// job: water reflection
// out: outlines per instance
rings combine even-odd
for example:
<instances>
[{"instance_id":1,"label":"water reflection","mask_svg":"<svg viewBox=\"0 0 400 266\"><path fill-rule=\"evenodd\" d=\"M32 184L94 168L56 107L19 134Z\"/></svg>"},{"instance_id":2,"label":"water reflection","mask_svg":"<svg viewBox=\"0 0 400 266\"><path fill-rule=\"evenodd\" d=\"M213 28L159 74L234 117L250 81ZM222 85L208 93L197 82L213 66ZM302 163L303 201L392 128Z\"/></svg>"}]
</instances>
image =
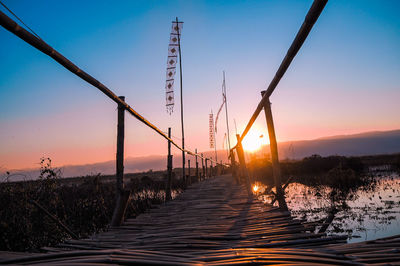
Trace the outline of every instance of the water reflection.
<instances>
[{"instance_id":1,"label":"water reflection","mask_svg":"<svg viewBox=\"0 0 400 266\"><path fill-rule=\"evenodd\" d=\"M332 223L331 223L326 232L329 234L341 235L346 234L349 238L348 243L364 241L400 234L400 178L398 174L391 173L381 176L376 175L376 186L371 190L357 190L354 195L345 201L347 208L339 208ZM320 226L328 215L327 211L332 207L328 197L330 189L325 187L319 189L301 184L297 183L291 183L286 190L286 200L292 216L310 225L314 224L318 226L310 227L312 231L318 232ZM264 202L271 203L271 197L263 195Z\"/></svg>"}]
</instances>

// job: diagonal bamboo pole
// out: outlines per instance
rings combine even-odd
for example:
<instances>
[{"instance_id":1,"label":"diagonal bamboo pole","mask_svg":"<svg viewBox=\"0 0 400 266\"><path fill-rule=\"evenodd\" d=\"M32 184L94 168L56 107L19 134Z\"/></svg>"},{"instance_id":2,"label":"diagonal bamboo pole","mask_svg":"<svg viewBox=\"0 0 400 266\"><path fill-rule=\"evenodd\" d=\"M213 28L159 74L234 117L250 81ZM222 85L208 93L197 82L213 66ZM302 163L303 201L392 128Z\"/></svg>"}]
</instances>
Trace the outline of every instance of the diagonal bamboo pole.
<instances>
[{"instance_id":1,"label":"diagonal bamboo pole","mask_svg":"<svg viewBox=\"0 0 400 266\"><path fill-rule=\"evenodd\" d=\"M307 14L303 23L282 62L273 79L269 85L263 97L259 103L257 107L249 121L245 129L240 137L240 141L242 141L250 129L266 103L278 84L288 68L307 37L318 18L325 6L328 0L315 0L312 5Z\"/></svg>"},{"instance_id":2,"label":"diagonal bamboo pole","mask_svg":"<svg viewBox=\"0 0 400 266\"><path fill-rule=\"evenodd\" d=\"M111 99L116 103L122 105L131 115L152 129L180 150L197 157L203 158L202 155L195 153L180 146L170 138L161 130L137 112L124 101L118 98L118 96L103 84L93 77L81 69L41 39L38 38L20 26L14 21L2 12L0 10L0 25L4 28L34 47L52 58L68 70L79 77L98 89Z\"/></svg>"}]
</instances>

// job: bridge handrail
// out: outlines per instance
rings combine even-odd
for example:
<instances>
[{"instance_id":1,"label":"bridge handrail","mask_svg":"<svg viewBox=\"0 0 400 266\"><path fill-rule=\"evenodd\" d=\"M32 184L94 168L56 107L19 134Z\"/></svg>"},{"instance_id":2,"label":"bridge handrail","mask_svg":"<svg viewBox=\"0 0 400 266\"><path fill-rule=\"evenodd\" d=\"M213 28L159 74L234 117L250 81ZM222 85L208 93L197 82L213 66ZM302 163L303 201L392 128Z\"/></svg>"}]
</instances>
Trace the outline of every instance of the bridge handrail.
<instances>
[{"instance_id":1,"label":"bridge handrail","mask_svg":"<svg viewBox=\"0 0 400 266\"><path fill-rule=\"evenodd\" d=\"M0 10L0 25L37 49L52 58L68 70L90 84L97 88L116 103L123 106L131 115L155 131L164 138L172 143L178 149L189 154L190 155L209 160L216 164L220 164L212 159L204 157L199 154L183 148L170 138L160 129L137 112L132 107L122 100L112 91L99 81L81 69L41 39L32 34L19 25Z\"/></svg>"},{"instance_id":2,"label":"bridge handrail","mask_svg":"<svg viewBox=\"0 0 400 266\"><path fill-rule=\"evenodd\" d=\"M299 30L297 34L280 65L274 77L270 83L266 91L253 114L250 119L245 129L241 135L238 141L242 141L249 131L271 95L275 89L288 68L307 37L312 28L325 6L328 0L315 0L309 10L302 25ZM232 149L233 151L237 146L236 144Z\"/></svg>"}]
</instances>

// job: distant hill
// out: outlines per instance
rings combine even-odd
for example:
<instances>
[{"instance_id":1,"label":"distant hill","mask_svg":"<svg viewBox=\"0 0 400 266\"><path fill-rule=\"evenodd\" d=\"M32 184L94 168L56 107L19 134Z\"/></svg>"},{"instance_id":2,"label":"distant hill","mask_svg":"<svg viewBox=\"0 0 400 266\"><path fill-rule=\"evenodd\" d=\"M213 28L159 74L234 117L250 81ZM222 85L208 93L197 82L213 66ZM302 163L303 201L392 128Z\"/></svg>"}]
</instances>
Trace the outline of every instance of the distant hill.
<instances>
[{"instance_id":1,"label":"distant hill","mask_svg":"<svg viewBox=\"0 0 400 266\"><path fill-rule=\"evenodd\" d=\"M289 158L290 159L300 159L314 154L318 154L322 156L336 155L353 156L367 155L396 153L400 152L400 130L394 130L390 131L379 131L360 133L361 134L344 135L325 137L312 140L302 141L283 142L278 144L278 148L281 159ZM269 146L264 148L269 149Z\"/></svg>"},{"instance_id":2,"label":"distant hill","mask_svg":"<svg viewBox=\"0 0 400 266\"><path fill-rule=\"evenodd\" d=\"M336 155L353 156L396 153L400 153L400 130L393 130L391 131L382 131L368 132L357 134L324 137L312 140L282 142L278 144L278 147L280 159L300 159L314 154L318 154L322 156ZM133 158L131 157L125 159L125 172L128 173L142 172L150 170L166 170L166 156L156 155L152 156L138 157ZM63 177L69 177L100 173L104 175L109 174L114 174L115 170L115 161L109 161L100 163L81 165L69 165L62 167ZM35 179L38 175L39 171L36 169L24 169L10 172L14 174L21 174L20 176L16 176L11 180ZM218 154L218 160L227 161L227 152L219 149ZM174 167L181 167L181 155L174 155ZM269 145L265 145L256 153L269 154ZM191 167L195 168L195 159L191 156L187 156L191 161ZM214 156L214 151L208 151L203 154L208 157ZM201 167L201 160L198 165ZM3 171L0 175L4 175Z\"/></svg>"}]
</instances>

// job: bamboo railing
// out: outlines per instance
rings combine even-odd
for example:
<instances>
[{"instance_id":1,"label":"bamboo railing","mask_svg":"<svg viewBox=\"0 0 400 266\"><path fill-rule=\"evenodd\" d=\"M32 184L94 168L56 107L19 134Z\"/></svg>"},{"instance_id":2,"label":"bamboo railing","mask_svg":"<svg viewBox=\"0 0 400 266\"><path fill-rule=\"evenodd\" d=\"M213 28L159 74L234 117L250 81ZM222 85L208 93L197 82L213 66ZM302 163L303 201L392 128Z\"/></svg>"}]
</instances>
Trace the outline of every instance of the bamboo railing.
<instances>
[{"instance_id":1,"label":"bamboo railing","mask_svg":"<svg viewBox=\"0 0 400 266\"><path fill-rule=\"evenodd\" d=\"M124 96L118 96L111 90L102 83L76 65L40 38L31 33L19 25L0 10L0 25L10 32L45 54L49 56L65 68L82 79L98 89L118 105L118 118L116 168L116 181L117 201L112 220L111 225L116 226L120 225L123 221L125 210L130 198L130 191L125 190L123 181L124 139L124 130L125 110L138 120L167 140L169 153L167 162L168 179L171 178L172 164L172 157L170 151L171 144L183 152L196 157L210 161L218 165L218 162L210 158L206 158L201 154L191 151L180 146L172 139L170 135L167 136L164 132L132 108L125 100ZM171 189L170 187L165 190L170 195L166 195L167 200L171 198ZM166 184L171 185L170 179ZM181 177L185 180L185 176ZM207 165L205 170L207 171Z\"/></svg>"},{"instance_id":2,"label":"bamboo railing","mask_svg":"<svg viewBox=\"0 0 400 266\"><path fill-rule=\"evenodd\" d=\"M232 149L236 149L236 151L240 160L240 170L242 176L246 177L247 190L250 191L249 183L249 178L244 159L242 146L241 143L249 131L262 110L264 108L267 123L269 136L273 173L276 190L276 196L280 207L287 210L286 203L284 199L284 192L281 185L281 180L277 144L272 116L271 105L269 98L276 88L288 68L309 34L313 26L319 17L328 0L315 0L309 10L301 27L287 52L276 73L269 85L266 91L262 91L262 98L256 108L245 128L242 134L237 136L237 144Z\"/></svg>"}]
</instances>

